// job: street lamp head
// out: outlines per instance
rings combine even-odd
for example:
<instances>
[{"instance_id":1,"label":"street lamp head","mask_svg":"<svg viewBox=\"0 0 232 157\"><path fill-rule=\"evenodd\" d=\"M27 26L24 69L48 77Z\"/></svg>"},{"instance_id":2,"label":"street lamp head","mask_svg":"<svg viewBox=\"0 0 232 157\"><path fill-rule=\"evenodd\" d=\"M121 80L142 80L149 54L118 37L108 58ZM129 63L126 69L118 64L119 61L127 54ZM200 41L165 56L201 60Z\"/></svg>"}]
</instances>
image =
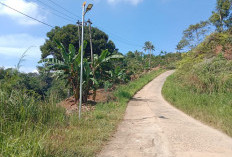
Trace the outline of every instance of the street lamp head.
<instances>
[{"instance_id":1,"label":"street lamp head","mask_svg":"<svg viewBox=\"0 0 232 157\"><path fill-rule=\"evenodd\" d=\"M89 4L86 9L86 13L92 9L93 5L94 4Z\"/></svg>"}]
</instances>

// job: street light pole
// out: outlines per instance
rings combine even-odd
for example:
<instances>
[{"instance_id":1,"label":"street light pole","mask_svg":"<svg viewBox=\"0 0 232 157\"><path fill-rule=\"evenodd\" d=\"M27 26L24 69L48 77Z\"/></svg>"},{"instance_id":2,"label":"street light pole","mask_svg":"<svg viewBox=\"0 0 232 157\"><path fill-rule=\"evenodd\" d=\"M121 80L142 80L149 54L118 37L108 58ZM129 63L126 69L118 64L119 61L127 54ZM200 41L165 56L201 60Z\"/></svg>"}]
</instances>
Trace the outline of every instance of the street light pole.
<instances>
[{"instance_id":1,"label":"street light pole","mask_svg":"<svg viewBox=\"0 0 232 157\"><path fill-rule=\"evenodd\" d=\"M81 47L81 65L80 80L80 89L79 104L79 119L81 119L81 115L82 99L82 90L83 74L83 49L84 33L84 22L85 8L86 2L84 2L82 6L83 7L82 10L82 32Z\"/></svg>"},{"instance_id":2,"label":"street light pole","mask_svg":"<svg viewBox=\"0 0 232 157\"><path fill-rule=\"evenodd\" d=\"M80 89L79 104L79 119L81 119L81 115L82 99L82 91L83 75L83 51L84 35L84 17L87 12L90 11L93 5L94 4L90 4L88 5L86 11L85 8L86 2L84 2L82 6L83 7L82 10L82 32L81 47L81 63L80 78Z\"/></svg>"}]
</instances>

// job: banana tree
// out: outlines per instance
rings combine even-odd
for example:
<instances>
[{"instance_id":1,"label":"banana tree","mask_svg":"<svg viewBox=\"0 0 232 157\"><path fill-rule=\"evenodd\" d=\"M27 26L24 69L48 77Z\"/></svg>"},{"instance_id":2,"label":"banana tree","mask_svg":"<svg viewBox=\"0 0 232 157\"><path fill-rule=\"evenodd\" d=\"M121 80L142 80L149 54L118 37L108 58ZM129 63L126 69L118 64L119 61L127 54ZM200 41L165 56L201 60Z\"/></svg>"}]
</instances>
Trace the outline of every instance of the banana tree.
<instances>
[{"instance_id":1,"label":"banana tree","mask_svg":"<svg viewBox=\"0 0 232 157\"><path fill-rule=\"evenodd\" d=\"M126 78L126 74L125 69L121 69L120 67L117 67L109 71L106 71L106 74L107 72L110 76L110 80L112 83L116 83L125 82Z\"/></svg>"},{"instance_id":2,"label":"banana tree","mask_svg":"<svg viewBox=\"0 0 232 157\"><path fill-rule=\"evenodd\" d=\"M84 69L83 76L84 80L83 85L83 94L82 98L83 102L87 102L88 97L91 84L91 80L92 78L91 74L92 74L90 66L92 64L86 59L84 59L83 62L83 71Z\"/></svg>"},{"instance_id":3,"label":"banana tree","mask_svg":"<svg viewBox=\"0 0 232 157\"><path fill-rule=\"evenodd\" d=\"M103 50L100 56L99 57L96 53L94 56L94 59L91 66L92 70L92 75L94 76L90 79L93 81L93 99L95 102L96 96L96 91L98 87L99 84L96 78L96 71L100 68L102 64L107 62L111 60L117 59L121 59L125 57L124 56L119 54L112 55L108 56L109 54L108 50Z\"/></svg>"},{"instance_id":4,"label":"banana tree","mask_svg":"<svg viewBox=\"0 0 232 157\"><path fill-rule=\"evenodd\" d=\"M59 49L61 50L62 60L61 60L54 58L49 58L40 60L39 63L45 63L45 67L47 70L51 70L55 72L53 73L58 76L60 76L67 79L67 83L71 85L72 86L73 94L74 92L75 103L78 101L79 97L79 85L80 87L79 79L79 75L81 59L81 54L80 52L81 48L79 49L79 53L76 52L75 48L71 43L69 46L68 52L66 52L66 50L62 43L56 42ZM84 45L84 50L87 44L87 43L85 40Z\"/></svg>"}]
</instances>

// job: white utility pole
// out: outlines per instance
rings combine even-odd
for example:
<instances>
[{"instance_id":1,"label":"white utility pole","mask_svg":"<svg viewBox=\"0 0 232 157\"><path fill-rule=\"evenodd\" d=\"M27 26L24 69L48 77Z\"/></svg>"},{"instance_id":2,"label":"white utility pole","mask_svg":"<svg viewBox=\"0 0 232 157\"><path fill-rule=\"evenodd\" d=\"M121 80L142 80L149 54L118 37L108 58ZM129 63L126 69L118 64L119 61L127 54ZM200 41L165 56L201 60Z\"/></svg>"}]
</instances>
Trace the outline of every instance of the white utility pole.
<instances>
[{"instance_id":1,"label":"white utility pole","mask_svg":"<svg viewBox=\"0 0 232 157\"><path fill-rule=\"evenodd\" d=\"M81 47L81 63L80 78L80 89L79 104L79 119L81 119L81 115L82 99L82 91L83 75L83 51L84 35L84 17L87 12L92 9L93 4L90 4L88 5L86 11L85 8L86 2L84 2L82 6L82 32Z\"/></svg>"}]
</instances>

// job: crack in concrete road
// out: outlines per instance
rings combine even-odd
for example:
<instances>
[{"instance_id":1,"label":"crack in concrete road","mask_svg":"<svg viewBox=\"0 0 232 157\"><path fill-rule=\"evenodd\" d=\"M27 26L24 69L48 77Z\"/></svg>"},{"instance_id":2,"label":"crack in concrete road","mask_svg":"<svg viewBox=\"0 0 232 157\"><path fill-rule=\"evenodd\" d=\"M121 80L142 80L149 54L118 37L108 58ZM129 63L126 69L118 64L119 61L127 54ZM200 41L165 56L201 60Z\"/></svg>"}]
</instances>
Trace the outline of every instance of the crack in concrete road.
<instances>
[{"instance_id":1,"label":"crack in concrete road","mask_svg":"<svg viewBox=\"0 0 232 157\"><path fill-rule=\"evenodd\" d=\"M231 138L224 134L195 120L172 106L164 100L161 94L162 87L167 77L175 71L169 71L162 74L153 80L135 95L128 104L128 105L124 119L119 126L116 133L98 156L101 157L232 157L232 138Z\"/></svg>"}]
</instances>

